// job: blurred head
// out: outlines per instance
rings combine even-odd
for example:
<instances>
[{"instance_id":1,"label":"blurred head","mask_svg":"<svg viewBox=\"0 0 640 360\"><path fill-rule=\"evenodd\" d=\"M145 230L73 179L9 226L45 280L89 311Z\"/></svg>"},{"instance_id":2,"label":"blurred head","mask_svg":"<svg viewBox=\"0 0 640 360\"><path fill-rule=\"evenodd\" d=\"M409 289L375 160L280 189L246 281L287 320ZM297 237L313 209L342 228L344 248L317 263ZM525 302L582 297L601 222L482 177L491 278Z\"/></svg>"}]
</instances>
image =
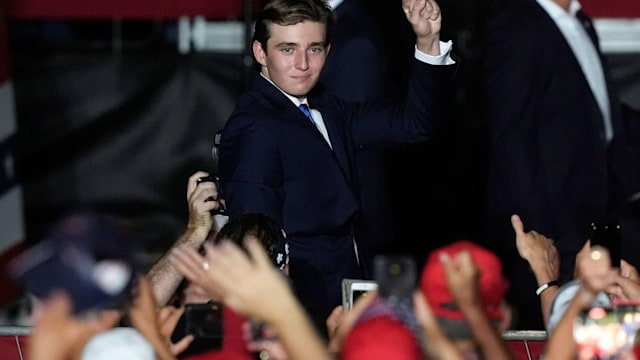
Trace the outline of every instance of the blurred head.
<instances>
[{"instance_id":1,"label":"blurred head","mask_svg":"<svg viewBox=\"0 0 640 360\"><path fill-rule=\"evenodd\" d=\"M239 245L244 248L244 239L248 236L253 236L259 240L276 267L288 274L289 252L285 234L278 222L268 216L261 213L244 213L233 218L222 227L214 239L214 243L218 243L223 240L229 240Z\"/></svg>"},{"instance_id":2,"label":"blurred head","mask_svg":"<svg viewBox=\"0 0 640 360\"><path fill-rule=\"evenodd\" d=\"M117 327L94 335L87 343L84 347L82 354L82 360L123 359L150 360L157 360L155 350L145 337L140 334L135 328L127 327Z\"/></svg>"},{"instance_id":3,"label":"blurred head","mask_svg":"<svg viewBox=\"0 0 640 360\"><path fill-rule=\"evenodd\" d=\"M444 269L440 260L441 253L445 252L453 259L461 250L468 250L480 271L479 288L480 297L488 315L495 323L501 332L507 330L511 321L511 312L505 297L507 291L509 287L509 283L502 273L502 265L499 257L487 249L469 241L461 240L436 249L431 252L423 268L420 283L420 288L448 336L454 339L468 339L472 338L470 330L452 295L449 290Z\"/></svg>"},{"instance_id":4,"label":"blurred head","mask_svg":"<svg viewBox=\"0 0 640 360\"><path fill-rule=\"evenodd\" d=\"M70 298L74 313L78 314L90 310L110 308L119 308L127 304L132 298L131 290L142 267L141 249L134 235L124 221L105 214L81 211L67 215L57 222L47 234L46 238L25 251L12 265L13 274L29 293L38 299L44 299L56 291L64 291Z\"/></svg>"},{"instance_id":5,"label":"blurred head","mask_svg":"<svg viewBox=\"0 0 640 360\"><path fill-rule=\"evenodd\" d=\"M412 332L400 321L390 316L381 315L358 322L346 336L340 355L340 359L347 360L388 359L418 360L423 359L422 351Z\"/></svg>"},{"instance_id":6,"label":"blurred head","mask_svg":"<svg viewBox=\"0 0 640 360\"><path fill-rule=\"evenodd\" d=\"M288 245L284 231L276 221L270 217L261 213L252 213L251 212L241 214L231 219L222 227L213 240L215 244L219 243L224 240L232 241L244 249L244 241L246 237L252 236L259 240L262 245L275 266L281 270L285 275L288 275L289 257L289 250ZM210 296L204 289L197 285L193 284L185 279L180 285L176 292L178 295L177 302L182 304L191 303L204 303L211 300ZM204 247L200 247L200 251L204 254Z\"/></svg>"},{"instance_id":7,"label":"blurred head","mask_svg":"<svg viewBox=\"0 0 640 360\"><path fill-rule=\"evenodd\" d=\"M300 98L304 98L317 82L329 51L331 31L334 20L332 10L324 0L268 0L256 21L252 46L255 59L260 64L262 74L287 94Z\"/></svg>"}]
</instances>

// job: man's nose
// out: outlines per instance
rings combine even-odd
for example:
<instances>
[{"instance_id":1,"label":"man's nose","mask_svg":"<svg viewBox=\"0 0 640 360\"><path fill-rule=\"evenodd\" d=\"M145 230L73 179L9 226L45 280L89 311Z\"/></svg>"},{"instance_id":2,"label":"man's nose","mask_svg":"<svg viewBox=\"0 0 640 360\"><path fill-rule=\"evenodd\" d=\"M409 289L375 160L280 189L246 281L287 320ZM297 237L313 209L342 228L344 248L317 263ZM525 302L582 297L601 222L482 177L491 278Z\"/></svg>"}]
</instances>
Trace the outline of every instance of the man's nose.
<instances>
[{"instance_id":1,"label":"man's nose","mask_svg":"<svg viewBox=\"0 0 640 360\"><path fill-rule=\"evenodd\" d=\"M301 51L303 52L298 52L296 58L296 66L298 69L305 70L308 68L308 56L306 51Z\"/></svg>"}]
</instances>

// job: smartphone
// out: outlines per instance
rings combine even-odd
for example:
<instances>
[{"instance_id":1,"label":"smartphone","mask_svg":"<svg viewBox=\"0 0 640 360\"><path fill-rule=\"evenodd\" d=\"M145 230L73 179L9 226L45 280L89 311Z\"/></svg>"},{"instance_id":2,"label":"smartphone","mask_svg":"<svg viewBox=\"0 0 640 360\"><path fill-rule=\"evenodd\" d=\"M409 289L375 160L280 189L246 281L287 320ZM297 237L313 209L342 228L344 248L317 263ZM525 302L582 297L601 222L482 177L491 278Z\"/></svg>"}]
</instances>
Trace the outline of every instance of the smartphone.
<instances>
[{"instance_id":1,"label":"smartphone","mask_svg":"<svg viewBox=\"0 0 640 360\"><path fill-rule=\"evenodd\" d=\"M612 266L619 268L621 259L621 224L614 222L593 222L590 224L591 228L591 233L590 242L591 246L601 246L605 248L609 251Z\"/></svg>"},{"instance_id":2,"label":"smartphone","mask_svg":"<svg viewBox=\"0 0 640 360\"><path fill-rule=\"evenodd\" d=\"M193 304L185 304L185 330L187 334L192 334L196 338L217 339L221 339L223 331L222 322L222 305L218 303L209 302L211 303Z\"/></svg>"},{"instance_id":3,"label":"smartphone","mask_svg":"<svg viewBox=\"0 0 640 360\"><path fill-rule=\"evenodd\" d=\"M578 347L578 360L605 359L617 359L623 353L629 349L632 345L630 338L621 320L618 312L611 308L596 307L592 307L581 312L574 322L573 331L573 337Z\"/></svg>"},{"instance_id":4,"label":"smartphone","mask_svg":"<svg viewBox=\"0 0 640 360\"><path fill-rule=\"evenodd\" d=\"M179 320L171 336L171 341L176 342L190 334L194 336L194 339L186 350L180 354L184 356L197 354L222 347L222 341L224 334L223 329L222 304L213 302L208 303L186 304L184 312L182 316Z\"/></svg>"},{"instance_id":5,"label":"smartphone","mask_svg":"<svg viewBox=\"0 0 640 360\"><path fill-rule=\"evenodd\" d=\"M342 280L343 308L346 310L350 310L355 302L362 296L366 296L367 293L371 291L375 290L379 287L376 282L372 280L350 279L346 278Z\"/></svg>"},{"instance_id":6,"label":"smartphone","mask_svg":"<svg viewBox=\"0 0 640 360\"><path fill-rule=\"evenodd\" d=\"M378 292L380 296L386 297L395 296L401 299L411 299L416 286L417 280L416 264L412 257L405 255L378 255L374 257L373 272L374 279L378 285Z\"/></svg>"},{"instance_id":7,"label":"smartphone","mask_svg":"<svg viewBox=\"0 0 640 360\"><path fill-rule=\"evenodd\" d=\"M204 201L213 201L219 199L223 199L220 179L218 176L214 176L211 175L198 178L196 181L197 185L203 182L211 182L215 183L217 190L218 194L217 198L209 197ZM220 214L221 215L226 215L226 209L221 202L220 205L217 209L209 211L212 216Z\"/></svg>"}]
</instances>

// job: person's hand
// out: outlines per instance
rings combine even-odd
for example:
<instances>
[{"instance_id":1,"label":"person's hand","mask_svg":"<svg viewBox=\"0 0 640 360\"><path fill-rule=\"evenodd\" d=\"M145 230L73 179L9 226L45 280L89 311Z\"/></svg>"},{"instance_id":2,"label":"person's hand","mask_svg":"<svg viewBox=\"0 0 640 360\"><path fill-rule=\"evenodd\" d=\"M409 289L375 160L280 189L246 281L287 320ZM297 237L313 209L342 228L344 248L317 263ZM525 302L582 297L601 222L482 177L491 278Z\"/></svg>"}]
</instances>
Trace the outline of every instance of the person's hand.
<instances>
[{"instance_id":1,"label":"person's hand","mask_svg":"<svg viewBox=\"0 0 640 360\"><path fill-rule=\"evenodd\" d=\"M636 301L640 300L640 283L629 278L623 276L619 274L617 277L615 285L609 287L606 291L612 298L614 302L618 300L632 300Z\"/></svg>"},{"instance_id":2,"label":"person's hand","mask_svg":"<svg viewBox=\"0 0 640 360\"><path fill-rule=\"evenodd\" d=\"M345 339L362 313L371 303L377 296L377 291L373 290L366 294L366 296L360 296L355 302L351 310L345 311L342 305L335 307L327 319L326 324L329 336L329 340L328 349L330 353L336 354L340 353Z\"/></svg>"},{"instance_id":3,"label":"person's hand","mask_svg":"<svg viewBox=\"0 0 640 360\"><path fill-rule=\"evenodd\" d=\"M213 226L213 221L210 211L218 209L224 205L224 200L218 198L219 194L215 181L206 181L198 182L199 179L209 176L209 173L202 171L197 171L189 177L187 188L187 197L189 208L189 219L187 227L190 230L197 233L202 240L206 239Z\"/></svg>"},{"instance_id":4,"label":"person's hand","mask_svg":"<svg viewBox=\"0 0 640 360\"><path fill-rule=\"evenodd\" d=\"M449 290L457 303L463 309L465 304L473 304L480 301L479 292L479 286L480 272L469 251L465 249L460 251L452 258L445 252L441 252L439 259L443 266Z\"/></svg>"},{"instance_id":5,"label":"person's hand","mask_svg":"<svg viewBox=\"0 0 640 360\"><path fill-rule=\"evenodd\" d=\"M580 279L584 288L594 294L600 291L604 291L614 284L620 274L616 268L612 268L608 250L600 246L589 247L589 252L581 254L580 262L576 264L577 270L580 275Z\"/></svg>"},{"instance_id":6,"label":"person's hand","mask_svg":"<svg viewBox=\"0 0 640 360\"><path fill-rule=\"evenodd\" d=\"M213 297L219 299L239 313L269 323L277 321L279 316L287 313L287 306L296 306L290 303L296 300L289 284L282 273L274 267L265 250L254 236L247 236L244 241L249 255L237 245L228 240L224 240L215 246L209 243L205 243L205 256L201 255L191 248L182 247L173 254L172 263L184 274L186 278L204 288ZM280 294L277 296L264 296L264 294Z\"/></svg>"},{"instance_id":7,"label":"person's hand","mask_svg":"<svg viewBox=\"0 0 640 360\"><path fill-rule=\"evenodd\" d=\"M172 345L170 341L170 332L167 337L168 330L162 328L159 312L157 305L149 279L145 276L139 276L137 283L137 295L134 299L128 311L129 319L131 323L149 342L153 347L159 360L171 360L176 358L176 354L173 353ZM180 340L186 343L185 349L193 338ZM177 317L173 326L174 328L177 323ZM176 347L182 349L182 344ZM163 321L168 319L162 318Z\"/></svg>"},{"instance_id":8,"label":"person's hand","mask_svg":"<svg viewBox=\"0 0 640 360\"><path fill-rule=\"evenodd\" d=\"M580 268L581 268L580 264L586 259L590 257L591 250L590 241L591 240L587 240L583 246L576 255L575 257L574 278L575 279L579 279L583 276L580 272Z\"/></svg>"},{"instance_id":9,"label":"person's hand","mask_svg":"<svg viewBox=\"0 0 640 360\"><path fill-rule=\"evenodd\" d=\"M213 299L210 296L205 289L198 285L190 282L183 291L183 304L196 303L206 303Z\"/></svg>"},{"instance_id":10,"label":"person's hand","mask_svg":"<svg viewBox=\"0 0 640 360\"><path fill-rule=\"evenodd\" d=\"M621 276L635 282L640 283L640 275L635 267L625 260L621 258L620 271Z\"/></svg>"},{"instance_id":11,"label":"person's hand","mask_svg":"<svg viewBox=\"0 0 640 360\"><path fill-rule=\"evenodd\" d=\"M440 325L436 316L431 308L429 303L420 290L416 290L413 295L414 311L419 322L423 330L425 347L425 357L431 359L463 359L462 355L453 342L445 333Z\"/></svg>"},{"instance_id":12,"label":"person's hand","mask_svg":"<svg viewBox=\"0 0 640 360\"><path fill-rule=\"evenodd\" d=\"M404 12L416 35L416 44L419 50L428 54L436 56L440 54L439 40L440 40L439 34L441 29L441 12L437 3L433 0L403 0L402 5Z\"/></svg>"},{"instance_id":13,"label":"person's hand","mask_svg":"<svg viewBox=\"0 0 640 360\"><path fill-rule=\"evenodd\" d=\"M288 360L289 356L285 349L279 340L275 331L267 324L264 325L263 335L265 336L265 339L254 339L253 324L253 320L246 320L242 326L243 338L247 345L247 349L252 352L263 354L265 353L268 355L268 359L273 360ZM264 358L261 354L259 358Z\"/></svg>"},{"instance_id":14,"label":"person's hand","mask_svg":"<svg viewBox=\"0 0 640 360\"><path fill-rule=\"evenodd\" d=\"M176 356L177 356L186 350L194 339L194 335L187 335L181 339L176 343L172 343L171 337L180 319L184 312L184 307L177 308L173 306L170 305L161 307L158 313L158 319L160 332L165 339L169 342L171 351Z\"/></svg>"},{"instance_id":15,"label":"person's hand","mask_svg":"<svg viewBox=\"0 0 640 360\"><path fill-rule=\"evenodd\" d=\"M524 232L524 225L520 217L515 214L511 216L511 223L516 236L516 245L519 255L528 262L537 279L538 283L546 283L558 279L559 275L559 258L557 250L550 239L543 235L535 231Z\"/></svg>"},{"instance_id":16,"label":"person's hand","mask_svg":"<svg viewBox=\"0 0 640 360\"><path fill-rule=\"evenodd\" d=\"M203 255L196 250L188 246L182 245L173 249L170 259L171 264L190 281L191 284L205 291L208 297L218 300L222 300L222 287L217 283L216 279L210 279L209 271L211 264L213 264L212 254L210 252ZM210 246L205 243L205 250Z\"/></svg>"},{"instance_id":17,"label":"person's hand","mask_svg":"<svg viewBox=\"0 0 640 360\"><path fill-rule=\"evenodd\" d=\"M607 292L613 299L614 301L619 300L632 300L636 301L640 300L640 281L638 278L638 273L635 267L624 260L621 260L621 265L620 272L617 278L615 285L610 287Z\"/></svg>"},{"instance_id":18,"label":"person's hand","mask_svg":"<svg viewBox=\"0 0 640 360\"><path fill-rule=\"evenodd\" d=\"M120 314L116 311L99 311L87 318L75 316L72 312L72 302L65 292L55 292L40 304L41 308L35 321L31 335L28 340L27 353L27 359L50 360L66 360L80 358L83 348L92 336L114 327L120 319Z\"/></svg>"}]
</instances>

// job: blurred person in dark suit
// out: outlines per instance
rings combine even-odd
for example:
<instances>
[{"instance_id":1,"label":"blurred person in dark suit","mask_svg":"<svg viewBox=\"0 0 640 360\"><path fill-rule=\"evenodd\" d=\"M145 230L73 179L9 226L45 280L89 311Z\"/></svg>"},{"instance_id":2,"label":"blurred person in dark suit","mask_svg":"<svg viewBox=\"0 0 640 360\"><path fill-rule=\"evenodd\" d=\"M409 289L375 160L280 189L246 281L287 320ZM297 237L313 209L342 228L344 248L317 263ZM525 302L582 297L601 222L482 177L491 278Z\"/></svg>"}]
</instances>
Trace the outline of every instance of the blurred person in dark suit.
<instances>
[{"instance_id":1,"label":"blurred person in dark suit","mask_svg":"<svg viewBox=\"0 0 640 360\"><path fill-rule=\"evenodd\" d=\"M320 76L320 81L334 94L347 100L360 101L373 101L393 96L389 79L389 62L380 26L363 0L328 0L336 18L331 40L331 48ZM368 264L365 268L369 268L373 255L383 249L391 242L393 235L391 204L385 152L380 149L364 147L357 152L358 178L361 193L362 215L357 224L363 240L359 249L363 261Z\"/></svg>"},{"instance_id":2,"label":"blurred person in dark suit","mask_svg":"<svg viewBox=\"0 0 640 360\"><path fill-rule=\"evenodd\" d=\"M528 310L540 307L535 291L537 284L526 262L517 255L510 220L511 214L519 214L531 227L553 239L560 258L560 284L573 277L575 255L590 235L590 221L619 221L622 225L622 250L635 257L629 261L636 264L640 258L640 247L637 216L631 213L631 202L636 200L640 186L637 157L623 114L624 109L613 85L606 59L601 52L593 24L577 0L520 0L512 3L489 27L485 63L485 83L486 107L490 132L490 142L487 238L500 251L513 283L520 285L513 288L514 304L520 309L517 328L543 329L540 314Z\"/></svg>"}]
</instances>

